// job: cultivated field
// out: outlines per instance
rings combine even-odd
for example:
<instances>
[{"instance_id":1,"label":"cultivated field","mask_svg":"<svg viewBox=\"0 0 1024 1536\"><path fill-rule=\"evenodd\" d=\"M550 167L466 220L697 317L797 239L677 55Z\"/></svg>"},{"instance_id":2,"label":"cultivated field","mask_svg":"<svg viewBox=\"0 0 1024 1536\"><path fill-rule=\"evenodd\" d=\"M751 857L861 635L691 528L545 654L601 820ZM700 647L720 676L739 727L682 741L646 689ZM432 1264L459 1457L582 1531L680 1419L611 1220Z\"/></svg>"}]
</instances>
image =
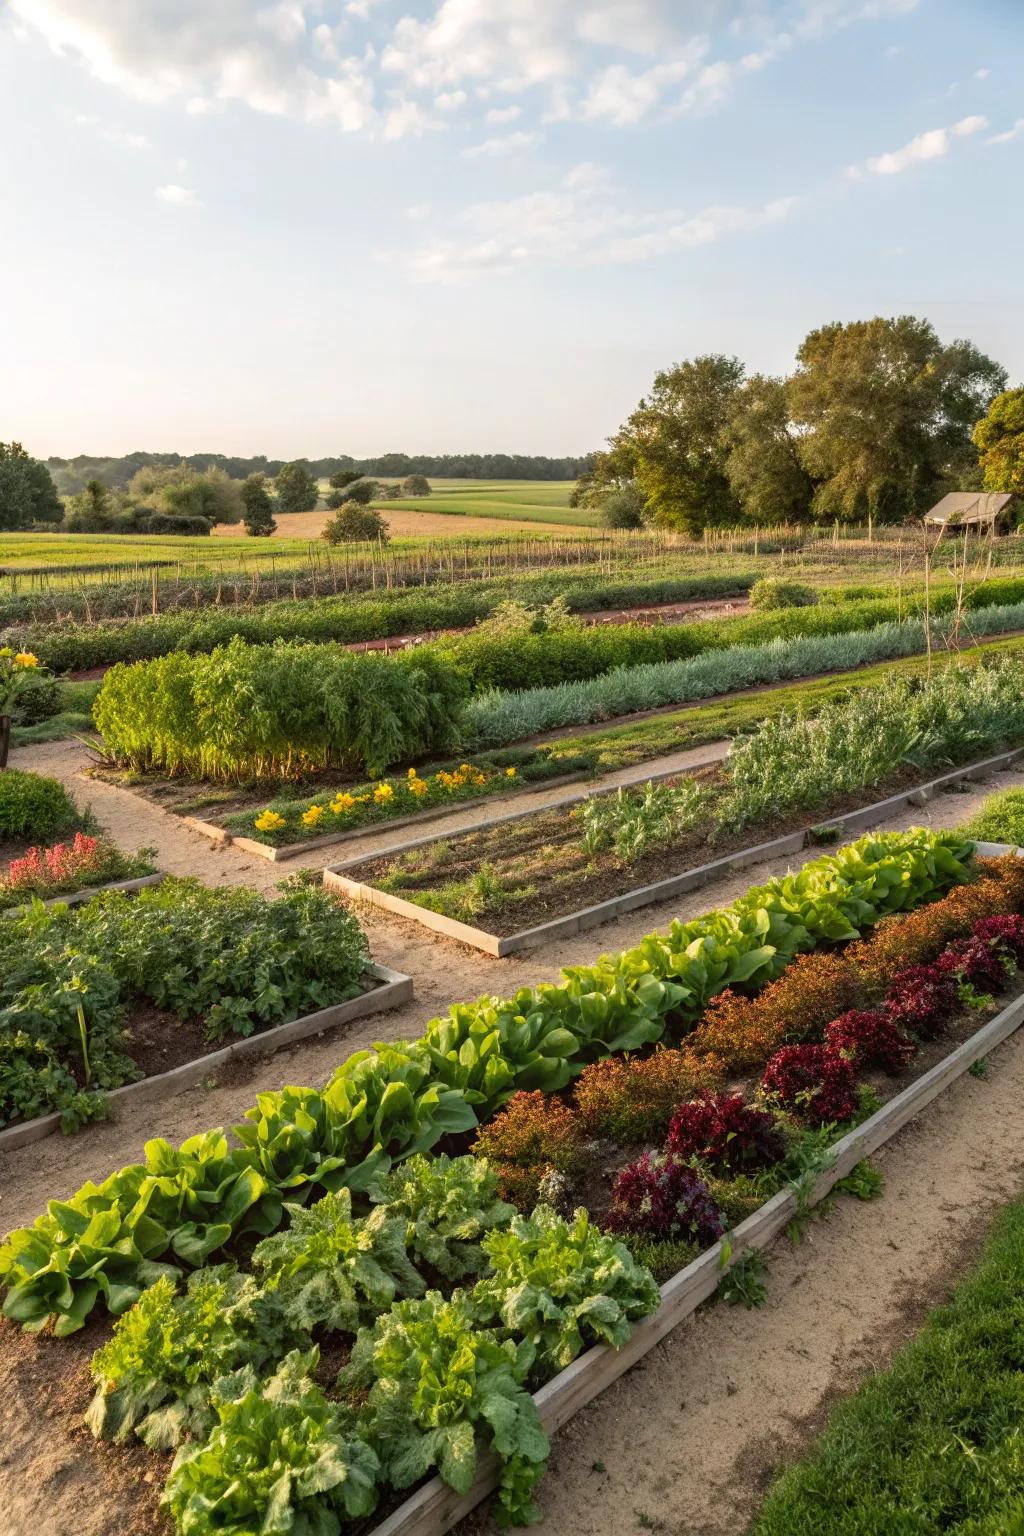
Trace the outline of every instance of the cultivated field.
<instances>
[{"instance_id":1,"label":"cultivated field","mask_svg":"<svg viewBox=\"0 0 1024 1536\"><path fill-rule=\"evenodd\" d=\"M493 1493L503 1516L585 1536L633 1529L811 1531L822 1498L863 1497L877 1399L858 1399L850 1423L814 1448L822 1405L858 1386L979 1256L988 1206L1015 1193L1024 1009L1024 860L976 847L1024 838L1024 566L1011 539L961 568L941 552L926 573L913 539L745 534L700 543L527 524L476 537L477 502L548 511L552 488L456 485L409 511L460 531L376 549L330 551L304 540L160 542L160 567L105 540L50 539L51 580L25 569L39 543L8 541L0 696L14 721L10 766L0 771L0 1151L5 1242L0 1247L0 1505L11 1536L136 1536L297 1527L352 1536L438 1536L460 1517L464 1536L492 1528L479 1503ZM874 1468L861 1536L908 1498L897 1457ZM1001 1486L985 1453L964 1469L998 1513ZM781 1457L806 1463L764 1503ZM1002 1456L999 1426L978 1423L977 1441ZM912 1456L925 1468L932 1450L922 1418ZM989 1345L972 1358L980 1376L999 1372ZM965 1413L929 1410L948 1438Z\"/></svg>"}]
</instances>

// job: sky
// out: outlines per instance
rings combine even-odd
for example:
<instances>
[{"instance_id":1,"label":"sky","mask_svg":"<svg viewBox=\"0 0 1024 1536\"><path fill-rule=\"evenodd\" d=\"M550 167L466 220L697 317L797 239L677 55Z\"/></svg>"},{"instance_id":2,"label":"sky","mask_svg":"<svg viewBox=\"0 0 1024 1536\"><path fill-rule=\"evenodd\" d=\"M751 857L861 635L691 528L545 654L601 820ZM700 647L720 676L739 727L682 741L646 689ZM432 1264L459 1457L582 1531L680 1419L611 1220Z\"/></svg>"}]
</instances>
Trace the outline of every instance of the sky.
<instances>
[{"instance_id":1,"label":"sky","mask_svg":"<svg viewBox=\"0 0 1024 1536\"><path fill-rule=\"evenodd\" d=\"M1024 0L362 0L0 0L0 434L43 456L175 449L277 457L418 452L582 453L599 446L637 404L658 369L709 350L738 355L751 371L786 373L807 330L832 321L908 312L928 317L945 340L967 336L1024 380Z\"/></svg>"}]
</instances>

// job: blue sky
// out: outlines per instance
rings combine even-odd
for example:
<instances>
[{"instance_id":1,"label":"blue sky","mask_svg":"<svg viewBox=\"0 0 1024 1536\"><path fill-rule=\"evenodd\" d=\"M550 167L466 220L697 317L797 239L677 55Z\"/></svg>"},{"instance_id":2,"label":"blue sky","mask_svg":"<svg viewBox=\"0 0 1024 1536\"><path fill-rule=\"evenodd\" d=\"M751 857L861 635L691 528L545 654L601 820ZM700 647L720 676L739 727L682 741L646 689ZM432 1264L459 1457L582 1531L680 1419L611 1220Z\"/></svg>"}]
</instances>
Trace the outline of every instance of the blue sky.
<instances>
[{"instance_id":1,"label":"blue sky","mask_svg":"<svg viewBox=\"0 0 1024 1536\"><path fill-rule=\"evenodd\" d=\"M168 449L280 455L428 451L586 452L616 428L662 366L708 349L739 354L751 369L785 372L806 330L834 319L907 312L929 316L943 337L969 336L1024 380L1024 4L1016 0L559 0L6 0L0 11L0 439L19 437L37 454Z\"/></svg>"}]
</instances>

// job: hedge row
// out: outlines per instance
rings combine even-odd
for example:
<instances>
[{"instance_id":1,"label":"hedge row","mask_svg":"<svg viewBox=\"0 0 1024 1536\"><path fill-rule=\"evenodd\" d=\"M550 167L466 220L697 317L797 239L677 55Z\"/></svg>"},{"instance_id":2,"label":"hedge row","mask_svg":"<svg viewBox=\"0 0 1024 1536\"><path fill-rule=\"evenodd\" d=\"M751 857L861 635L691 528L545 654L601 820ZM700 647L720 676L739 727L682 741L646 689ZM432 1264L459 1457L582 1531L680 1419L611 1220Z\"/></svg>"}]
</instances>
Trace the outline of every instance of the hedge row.
<instances>
[{"instance_id":1,"label":"hedge row","mask_svg":"<svg viewBox=\"0 0 1024 1536\"><path fill-rule=\"evenodd\" d=\"M627 581L608 580L601 572L546 571L539 575L394 590L379 598L360 594L222 608L210 606L151 617L94 624L22 625L11 631L21 647L32 650L46 666L61 672L164 655L175 649L205 653L237 636L255 644L281 638L298 641L354 643L440 629L467 627L491 615L500 604L514 598L539 606L561 596L572 612L609 611L624 607L743 596L756 579L756 572L731 575L638 577Z\"/></svg>"}]
</instances>

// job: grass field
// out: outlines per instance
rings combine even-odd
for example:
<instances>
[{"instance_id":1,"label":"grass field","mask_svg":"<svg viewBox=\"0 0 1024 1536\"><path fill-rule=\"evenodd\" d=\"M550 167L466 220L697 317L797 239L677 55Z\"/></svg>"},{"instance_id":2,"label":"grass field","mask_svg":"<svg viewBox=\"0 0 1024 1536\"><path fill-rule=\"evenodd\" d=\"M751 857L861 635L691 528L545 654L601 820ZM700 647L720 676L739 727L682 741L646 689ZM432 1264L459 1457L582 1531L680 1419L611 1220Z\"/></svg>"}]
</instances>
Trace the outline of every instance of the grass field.
<instances>
[{"instance_id":1,"label":"grass field","mask_svg":"<svg viewBox=\"0 0 1024 1536\"><path fill-rule=\"evenodd\" d=\"M573 482L462 481L431 480L433 491L431 497L394 499L374 503L385 513L396 510L462 517L486 518L578 526L599 526L599 518L594 508L572 508L569 503Z\"/></svg>"}]
</instances>

